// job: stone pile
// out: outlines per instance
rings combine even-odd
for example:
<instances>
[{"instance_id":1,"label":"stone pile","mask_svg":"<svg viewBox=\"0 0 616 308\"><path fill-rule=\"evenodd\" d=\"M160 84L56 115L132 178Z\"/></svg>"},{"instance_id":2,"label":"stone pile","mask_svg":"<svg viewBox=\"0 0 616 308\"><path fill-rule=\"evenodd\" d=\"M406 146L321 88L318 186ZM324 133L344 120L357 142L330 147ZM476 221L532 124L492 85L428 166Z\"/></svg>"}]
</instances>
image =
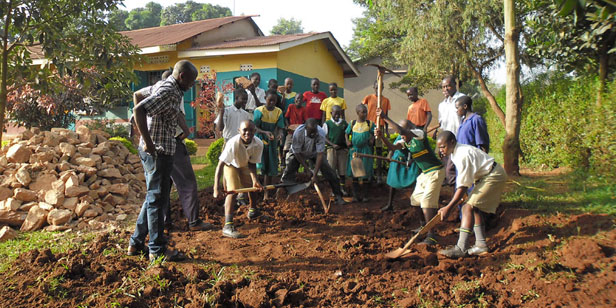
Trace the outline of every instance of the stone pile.
<instances>
[{"instance_id":1,"label":"stone pile","mask_svg":"<svg viewBox=\"0 0 616 308\"><path fill-rule=\"evenodd\" d=\"M24 131L1 150L0 159L0 225L8 225L24 231L31 231L41 229L56 231L71 229L100 228L108 222L125 220L128 215L138 212L145 190L145 179L139 157L132 153L119 141L108 140L109 136L106 132L94 130L90 131L86 126L79 126L76 132L56 127L50 131L41 131L36 128Z\"/></svg>"}]
</instances>

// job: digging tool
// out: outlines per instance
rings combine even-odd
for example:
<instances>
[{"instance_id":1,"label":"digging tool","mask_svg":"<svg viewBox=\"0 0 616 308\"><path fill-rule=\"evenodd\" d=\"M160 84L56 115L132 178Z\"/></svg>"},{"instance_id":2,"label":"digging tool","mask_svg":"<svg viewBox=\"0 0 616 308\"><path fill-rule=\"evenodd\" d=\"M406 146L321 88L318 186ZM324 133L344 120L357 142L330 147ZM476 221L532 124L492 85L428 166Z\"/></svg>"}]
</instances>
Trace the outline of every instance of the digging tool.
<instances>
[{"instance_id":1,"label":"digging tool","mask_svg":"<svg viewBox=\"0 0 616 308\"><path fill-rule=\"evenodd\" d=\"M277 184L264 186L261 188L254 187L244 188L227 191L226 194L235 194L253 192L263 190L270 190L282 187L286 187L296 185L293 183L281 183Z\"/></svg>"},{"instance_id":2,"label":"digging tool","mask_svg":"<svg viewBox=\"0 0 616 308\"><path fill-rule=\"evenodd\" d=\"M365 64L365 66L373 66L377 68L377 108L379 109L381 108L382 86L383 78L383 74L386 72L391 73L399 77L403 77L388 68L387 68L378 64ZM380 127L380 116L377 116L376 123L377 127Z\"/></svg>"},{"instance_id":3,"label":"digging tool","mask_svg":"<svg viewBox=\"0 0 616 308\"><path fill-rule=\"evenodd\" d=\"M435 226L436 226L441 219L440 215L437 214L415 235L401 248L398 248L386 254L385 257L388 259L396 259L408 252L407 250L410 246L412 244L421 236L425 235L429 231Z\"/></svg>"},{"instance_id":4,"label":"digging tool","mask_svg":"<svg viewBox=\"0 0 616 308\"><path fill-rule=\"evenodd\" d=\"M288 195L290 195L298 192L304 190L310 186L310 182L305 182L307 183L295 184L294 185L285 187L286 190Z\"/></svg>"},{"instance_id":5,"label":"digging tool","mask_svg":"<svg viewBox=\"0 0 616 308\"><path fill-rule=\"evenodd\" d=\"M330 208L331 200L330 198L330 203L326 204L325 200L322 193L321 192L317 183L314 183L314 187L319 197L323 207L325 214L328 214Z\"/></svg>"},{"instance_id":6,"label":"digging tool","mask_svg":"<svg viewBox=\"0 0 616 308\"><path fill-rule=\"evenodd\" d=\"M407 166L407 162L400 161L398 160L392 159L388 157L381 156L369 154L353 153L353 157L351 161L351 166L352 172L354 177L362 177L366 176L366 174L363 163L362 157L372 158L384 160L391 162L395 162Z\"/></svg>"}]
</instances>

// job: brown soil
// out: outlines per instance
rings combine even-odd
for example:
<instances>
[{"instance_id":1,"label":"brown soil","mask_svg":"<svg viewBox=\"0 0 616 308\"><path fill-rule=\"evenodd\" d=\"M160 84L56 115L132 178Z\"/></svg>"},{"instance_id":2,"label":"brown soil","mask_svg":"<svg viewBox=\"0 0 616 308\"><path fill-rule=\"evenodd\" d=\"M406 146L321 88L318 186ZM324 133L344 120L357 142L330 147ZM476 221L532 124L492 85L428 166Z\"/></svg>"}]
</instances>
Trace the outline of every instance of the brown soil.
<instances>
[{"instance_id":1,"label":"brown soil","mask_svg":"<svg viewBox=\"0 0 616 308\"><path fill-rule=\"evenodd\" d=\"M219 226L215 231L189 233L178 203L174 204L175 231L171 233L171 245L189 254L189 261L148 267L147 259L123 255L130 231L114 231L100 235L81 250L54 255L48 250L34 251L21 255L12 268L0 275L0 307L11 307L189 307L433 307L437 306L528 307L616 307L616 233L614 217L592 214L543 216L505 204L488 232L492 252L486 256L449 260L437 254L437 249L457 242L456 223L453 219L436 227L441 240L437 248L412 245L412 254L395 261L384 260L383 254L400 246L410 237L408 231L418 225L418 217L400 193L393 213L382 213L378 210L386 200L385 188L371 188L371 202L340 206L332 205L329 215L325 215L316 194L310 189L286 200L269 203L263 206L264 217L252 222L246 218L246 207L239 208L236 218L238 230L249 237L242 239L222 238L220 228L223 220L222 201L211 199L211 190L201 191L202 212L206 220Z\"/></svg>"}]
</instances>

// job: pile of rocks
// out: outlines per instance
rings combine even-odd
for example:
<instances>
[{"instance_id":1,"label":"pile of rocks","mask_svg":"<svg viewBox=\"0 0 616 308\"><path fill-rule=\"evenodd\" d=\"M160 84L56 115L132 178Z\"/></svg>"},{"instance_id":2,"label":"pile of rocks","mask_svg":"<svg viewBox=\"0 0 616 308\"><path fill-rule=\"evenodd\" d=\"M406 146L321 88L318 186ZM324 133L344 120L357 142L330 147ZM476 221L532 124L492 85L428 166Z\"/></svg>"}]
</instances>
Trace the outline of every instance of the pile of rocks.
<instances>
[{"instance_id":1,"label":"pile of rocks","mask_svg":"<svg viewBox=\"0 0 616 308\"><path fill-rule=\"evenodd\" d=\"M76 132L67 129L55 128L50 131L41 131L35 128L25 131L12 140L10 144L2 148L0 159L0 224L9 225L18 228L22 231L30 231L43 228L52 231L102 227L108 222L125 220L127 216L138 212L145 190L145 182L142 165L138 156L130 153L120 141L108 140L109 136L106 132L94 130L90 131L86 126L79 126Z\"/></svg>"}]
</instances>

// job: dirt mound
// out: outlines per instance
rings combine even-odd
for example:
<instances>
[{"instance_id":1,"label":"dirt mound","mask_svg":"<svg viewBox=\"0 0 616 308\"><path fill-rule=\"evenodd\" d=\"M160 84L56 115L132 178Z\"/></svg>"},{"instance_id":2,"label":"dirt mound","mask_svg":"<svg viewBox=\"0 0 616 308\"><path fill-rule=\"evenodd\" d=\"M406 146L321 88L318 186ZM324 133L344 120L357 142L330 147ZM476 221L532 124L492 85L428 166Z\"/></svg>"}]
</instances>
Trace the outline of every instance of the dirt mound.
<instances>
[{"instance_id":1,"label":"dirt mound","mask_svg":"<svg viewBox=\"0 0 616 308\"><path fill-rule=\"evenodd\" d=\"M257 220L246 219L246 207L237 208L236 222L239 231L248 237L240 240L223 238L219 229L206 232L172 232L170 245L189 254L190 260L150 267L146 258L124 256L129 231L102 234L79 250L53 254L51 250L35 250L21 255L12 267L0 275L0 306L108 307L116 305L130 307L376 307L461 306L532 307L559 307L576 305L582 307L613 307L616 303L616 234L613 217L589 214L573 216L564 215L544 216L525 210L505 207L488 233L488 242L492 250L488 255L454 260L443 258L436 250L456 242L458 222L454 218L435 227L440 243L435 247L412 245L410 254L393 262L382 259L385 253L403 245L411 235L409 231L419 225L419 214L401 199L395 203L396 211L382 214L379 209L386 201L381 187L369 187L373 199L367 203L353 203L342 206L333 205L329 214L325 215L316 195L311 188L289 198L260 205L265 215ZM200 192L202 216L221 228L223 219L222 200L212 200L210 189ZM179 231L187 225L178 203L174 203L172 211Z\"/></svg>"}]
</instances>

